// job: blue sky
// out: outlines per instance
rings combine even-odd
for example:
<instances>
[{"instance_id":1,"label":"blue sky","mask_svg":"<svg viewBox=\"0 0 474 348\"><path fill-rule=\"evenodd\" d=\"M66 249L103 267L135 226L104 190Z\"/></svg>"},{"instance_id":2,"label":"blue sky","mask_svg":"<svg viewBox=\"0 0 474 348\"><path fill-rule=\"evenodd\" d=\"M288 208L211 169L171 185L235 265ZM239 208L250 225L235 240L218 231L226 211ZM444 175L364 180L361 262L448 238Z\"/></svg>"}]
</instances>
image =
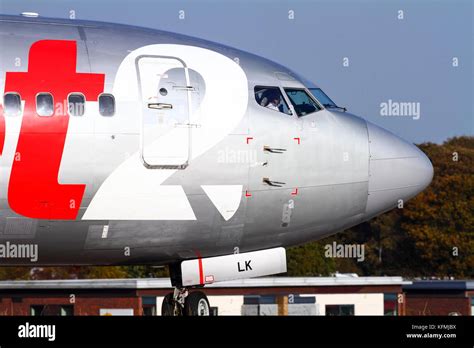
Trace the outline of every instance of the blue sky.
<instances>
[{"instance_id":1,"label":"blue sky","mask_svg":"<svg viewBox=\"0 0 474 348\"><path fill-rule=\"evenodd\" d=\"M68 18L72 9L78 19L98 20L137 25L177 32L218 42L264 56L285 65L321 86L332 99L357 114L413 142L419 143L425 141L440 142L455 135L474 135L474 95L473 91L474 31L473 20L474 2L470 0L431 1L411 0L402 1L352 0L316 1L226 0L175 0L171 1L147 0L0 0L0 12L4 14L18 14L24 11L38 12L41 16ZM419 103L421 118L382 116L380 104L389 101ZM185 10L185 19L179 19L179 10ZM288 19L290 10L294 11L294 19ZM453 57L458 59L458 67L453 66ZM349 66L343 66L344 58L348 58ZM403 11L403 19L399 19L399 11Z\"/></svg>"}]
</instances>

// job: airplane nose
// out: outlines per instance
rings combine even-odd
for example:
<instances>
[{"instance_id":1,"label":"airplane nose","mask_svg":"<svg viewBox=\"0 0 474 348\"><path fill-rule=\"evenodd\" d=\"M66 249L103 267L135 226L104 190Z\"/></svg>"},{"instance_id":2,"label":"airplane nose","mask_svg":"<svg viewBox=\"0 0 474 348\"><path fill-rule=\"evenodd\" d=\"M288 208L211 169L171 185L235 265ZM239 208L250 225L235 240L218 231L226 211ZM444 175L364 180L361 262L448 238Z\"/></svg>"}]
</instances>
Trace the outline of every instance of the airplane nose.
<instances>
[{"instance_id":1,"label":"airplane nose","mask_svg":"<svg viewBox=\"0 0 474 348\"><path fill-rule=\"evenodd\" d=\"M367 205L367 214L371 215L375 215L399 205L401 200L405 201L415 196L426 188L430 183L433 177L433 167L427 156L416 146L407 142L395 135L367 121L370 154L369 163L369 195Z\"/></svg>"}]
</instances>

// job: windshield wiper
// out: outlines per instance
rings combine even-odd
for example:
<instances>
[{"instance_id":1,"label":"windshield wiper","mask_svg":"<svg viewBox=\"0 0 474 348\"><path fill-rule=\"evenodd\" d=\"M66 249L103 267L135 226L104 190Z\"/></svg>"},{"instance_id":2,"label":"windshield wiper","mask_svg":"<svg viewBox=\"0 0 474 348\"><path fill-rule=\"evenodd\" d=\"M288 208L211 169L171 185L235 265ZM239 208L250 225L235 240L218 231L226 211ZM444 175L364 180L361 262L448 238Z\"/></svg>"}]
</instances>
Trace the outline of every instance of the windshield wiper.
<instances>
[{"instance_id":1,"label":"windshield wiper","mask_svg":"<svg viewBox=\"0 0 474 348\"><path fill-rule=\"evenodd\" d=\"M334 104L324 104L322 105L326 108L335 108L343 110L345 112L348 110L344 107L341 107Z\"/></svg>"}]
</instances>

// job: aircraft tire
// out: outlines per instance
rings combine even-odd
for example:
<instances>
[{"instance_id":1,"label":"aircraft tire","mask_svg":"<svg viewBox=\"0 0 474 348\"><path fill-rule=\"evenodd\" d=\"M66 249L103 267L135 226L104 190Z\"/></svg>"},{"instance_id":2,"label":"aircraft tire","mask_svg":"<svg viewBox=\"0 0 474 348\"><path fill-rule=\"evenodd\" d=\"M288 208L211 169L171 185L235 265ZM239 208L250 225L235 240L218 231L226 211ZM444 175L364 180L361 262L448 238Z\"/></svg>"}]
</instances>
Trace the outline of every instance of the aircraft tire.
<instances>
[{"instance_id":1,"label":"aircraft tire","mask_svg":"<svg viewBox=\"0 0 474 348\"><path fill-rule=\"evenodd\" d=\"M173 293L169 293L164 297L161 309L161 315L164 316L174 316L174 306Z\"/></svg>"},{"instance_id":2,"label":"aircraft tire","mask_svg":"<svg viewBox=\"0 0 474 348\"><path fill-rule=\"evenodd\" d=\"M185 301L184 312L186 316L210 316L210 306L207 297L203 292L199 291L191 292L187 297Z\"/></svg>"}]
</instances>

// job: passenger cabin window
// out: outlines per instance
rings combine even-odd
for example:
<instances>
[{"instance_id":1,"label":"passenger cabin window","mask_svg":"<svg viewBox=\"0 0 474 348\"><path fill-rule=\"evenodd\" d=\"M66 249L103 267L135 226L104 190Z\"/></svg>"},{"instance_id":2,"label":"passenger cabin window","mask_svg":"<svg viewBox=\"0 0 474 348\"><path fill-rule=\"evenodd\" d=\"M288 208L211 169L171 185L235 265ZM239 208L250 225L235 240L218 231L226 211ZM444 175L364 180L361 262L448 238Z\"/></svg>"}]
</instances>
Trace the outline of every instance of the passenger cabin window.
<instances>
[{"instance_id":1,"label":"passenger cabin window","mask_svg":"<svg viewBox=\"0 0 474 348\"><path fill-rule=\"evenodd\" d=\"M258 86L254 88L255 98L258 104L263 107L289 115L291 115L291 112L279 88L277 87L270 87Z\"/></svg>"},{"instance_id":2,"label":"passenger cabin window","mask_svg":"<svg viewBox=\"0 0 474 348\"><path fill-rule=\"evenodd\" d=\"M304 89L285 88L284 89L288 96L298 116L304 116L317 111L321 110L321 108L308 94Z\"/></svg>"},{"instance_id":3,"label":"passenger cabin window","mask_svg":"<svg viewBox=\"0 0 474 348\"><path fill-rule=\"evenodd\" d=\"M85 112L85 99L84 95L77 93L71 93L68 98L68 102L69 114L72 116L83 116Z\"/></svg>"},{"instance_id":4,"label":"passenger cabin window","mask_svg":"<svg viewBox=\"0 0 474 348\"><path fill-rule=\"evenodd\" d=\"M19 94L15 93L6 93L4 96L4 114L7 116L19 116L21 112L21 99Z\"/></svg>"},{"instance_id":5,"label":"passenger cabin window","mask_svg":"<svg viewBox=\"0 0 474 348\"><path fill-rule=\"evenodd\" d=\"M49 93L39 93L36 97L36 111L39 116L52 116L54 112L54 107L53 96Z\"/></svg>"},{"instance_id":6,"label":"passenger cabin window","mask_svg":"<svg viewBox=\"0 0 474 348\"><path fill-rule=\"evenodd\" d=\"M112 94L101 94L99 97L99 109L100 115L108 117L113 116L114 116L115 112L115 100Z\"/></svg>"}]
</instances>

